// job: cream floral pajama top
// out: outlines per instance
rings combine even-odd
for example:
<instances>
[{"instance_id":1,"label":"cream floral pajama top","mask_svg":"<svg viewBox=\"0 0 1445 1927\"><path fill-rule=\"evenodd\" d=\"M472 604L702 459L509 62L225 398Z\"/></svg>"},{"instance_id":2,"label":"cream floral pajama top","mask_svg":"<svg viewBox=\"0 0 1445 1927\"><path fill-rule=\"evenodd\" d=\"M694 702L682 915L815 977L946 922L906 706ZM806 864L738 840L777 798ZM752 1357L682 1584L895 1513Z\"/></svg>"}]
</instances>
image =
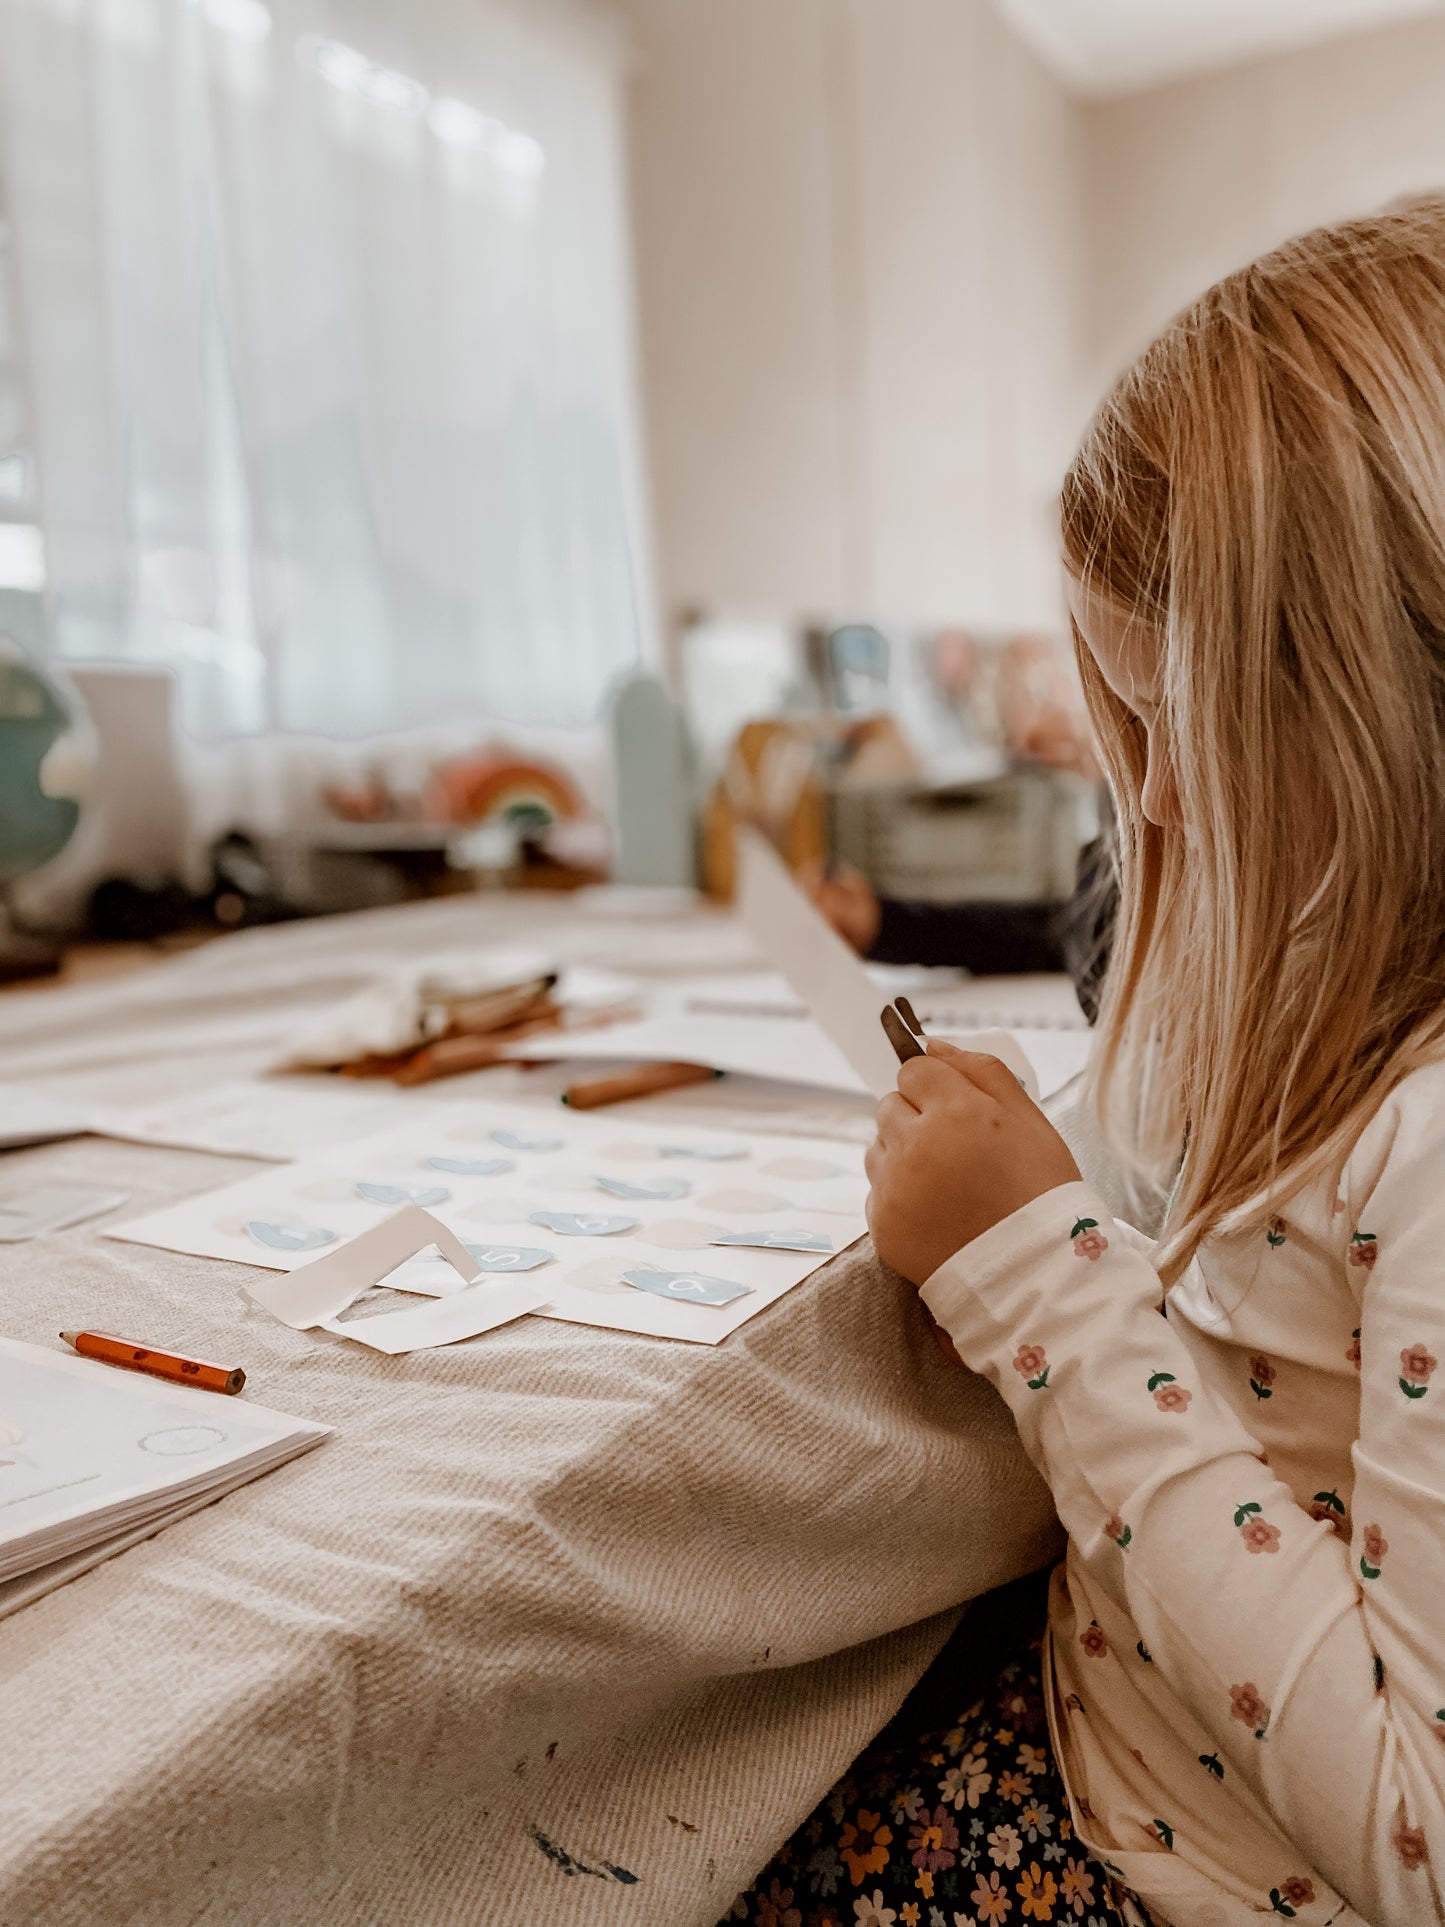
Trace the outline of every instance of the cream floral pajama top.
<instances>
[{"instance_id":1,"label":"cream floral pajama top","mask_svg":"<svg viewBox=\"0 0 1445 1927\"><path fill-rule=\"evenodd\" d=\"M922 1295L969 1365L989 1375L1015 1413L1023 1442L1052 1488L1070 1543L1051 1595L1046 1691L1055 1743L1080 1839L1171 1927L1225 1927L1259 1917L1400 1927L1445 1921L1445 1359L1445 1355L1445 1063L1416 1071L1385 1100L1338 1176L1282 1209L1237 1212L1211 1239L1162 1307L1149 1242L1118 1222L1084 1183L1053 1189L973 1242L931 1276Z\"/></svg>"}]
</instances>

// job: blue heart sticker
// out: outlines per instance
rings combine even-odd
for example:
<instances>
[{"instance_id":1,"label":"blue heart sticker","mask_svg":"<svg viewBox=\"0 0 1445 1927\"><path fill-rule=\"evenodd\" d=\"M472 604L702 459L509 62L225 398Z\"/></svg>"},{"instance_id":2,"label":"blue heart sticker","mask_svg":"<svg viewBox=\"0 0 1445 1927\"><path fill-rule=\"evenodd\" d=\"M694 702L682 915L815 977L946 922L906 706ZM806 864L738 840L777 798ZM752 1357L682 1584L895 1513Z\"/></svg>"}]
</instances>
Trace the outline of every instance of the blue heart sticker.
<instances>
[{"instance_id":1,"label":"blue heart sticker","mask_svg":"<svg viewBox=\"0 0 1445 1927\"><path fill-rule=\"evenodd\" d=\"M690 1271L679 1272L640 1267L622 1273L623 1281L635 1287L661 1297L698 1304L722 1306L751 1293L751 1289L732 1281Z\"/></svg>"},{"instance_id":2,"label":"blue heart sticker","mask_svg":"<svg viewBox=\"0 0 1445 1927\"><path fill-rule=\"evenodd\" d=\"M531 1214L529 1221L566 1236L606 1236L636 1228L640 1221L636 1217L593 1213L579 1213L552 1211L542 1211Z\"/></svg>"},{"instance_id":3,"label":"blue heart sticker","mask_svg":"<svg viewBox=\"0 0 1445 1927\"><path fill-rule=\"evenodd\" d=\"M445 1186L410 1186L388 1183L358 1181L354 1187L356 1195L369 1202L385 1205L412 1205L427 1207L445 1202L451 1198L451 1191Z\"/></svg>"},{"instance_id":4,"label":"blue heart sticker","mask_svg":"<svg viewBox=\"0 0 1445 1927\"><path fill-rule=\"evenodd\" d=\"M493 1141L508 1149L520 1151L545 1152L560 1148L563 1142L560 1137L545 1135L530 1136L507 1129L494 1129L489 1134Z\"/></svg>"},{"instance_id":5,"label":"blue heart sticker","mask_svg":"<svg viewBox=\"0 0 1445 1927\"><path fill-rule=\"evenodd\" d=\"M494 1245L466 1242L465 1248L484 1273L529 1272L552 1261L552 1254L545 1249Z\"/></svg>"},{"instance_id":6,"label":"blue heart sticker","mask_svg":"<svg viewBox=\"0 0 1445 1927\"><path fill-rule=\"evenodd\" d=\"M822 1233L804 1230L749 1230L720 1233L709 1241L713 1245L810 1252L830 1253L835 1249L832 1240Z\"/></svg>"},{"instance_id":7,"label":"blue heart sticker","mask_svg":"<svg viewBox=\"0 0 1445 1927\"><path fill-rule=\"evenodd\" d=\"M297 1223L281 1223L252 1219L245 1224L245 1231L259 1244L276 1250L297 1251L316 1249L335 1241L336 1233L328 1228Z\"/></svg>"},{"instance_id":8,"label":"blue heart sticker","mask_svg":"<svg viewBox=\"0 0 1445 1927\"><path fill-rule=\"evenodd\" d=\"M641 1183L635 1183L604 1175L597 1175L594 1180L600 1188L614 1196L625 1199L648 1200L673 1200L689 1195L691 1185L683 1179L660 1178Z\"/></svg>"},{"instance_id":9,"label":"blue heart sticker","mask_svg":"<svg viewBox=\"0 0 1445 1927\"><path fill-rule=\"evenodd\" d=\"M425 1161L428 1166L439 1171L460 1176L493 1176L503 1174L515 1170L515 1160L506 1158L469 1158L435 1155L427 1157Z\"/></svg>"}]
</instances>

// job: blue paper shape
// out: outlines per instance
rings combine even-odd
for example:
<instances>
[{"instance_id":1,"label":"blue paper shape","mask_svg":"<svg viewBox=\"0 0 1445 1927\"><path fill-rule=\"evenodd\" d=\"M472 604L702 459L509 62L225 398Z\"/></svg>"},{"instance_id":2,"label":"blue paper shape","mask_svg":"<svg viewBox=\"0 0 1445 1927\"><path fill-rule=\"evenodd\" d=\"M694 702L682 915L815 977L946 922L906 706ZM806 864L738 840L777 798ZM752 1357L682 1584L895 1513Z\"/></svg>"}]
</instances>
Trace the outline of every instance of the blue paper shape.
<instances>
[{"instance_id":1,"label":"blue paper shape","mask_svg":"<svg viewBox=\"0 0 1445 1927\"><path fill-rule=\"evenodd\" d=\"M582 1237L611 1235L633 1229L639 1224L639 1219L631 1216L553 1211L540 1211L530 1215L530 1222L544 1226L561 1235Z\"/></svg>"},{"instance_id":2,"label":"blue paper shape","mask_svg":"<svg viewBox=\"0 0 1445 1927\"><path fill-rule=\"evenodd\" d=\"M732 1281L692 1271L673 1271L639 1267L623 1272L622 1278L624 1282L660 1297L702 1305L721 1306L752 1293L752 1289Z\"/></svg>"},{"instance_id":3,"label":"blue paper shape","mask_svg":"<svg viewBox=\"0 0 1445 1927\"><path fill-rule=\"evenodd\" d=\"M681 1144L666 1144L659 1147L660 1155L664 1157L687 1158L710 1162L729 1161L745 1158L748 1154L747 1146L722 1144L698 1146Z\"/></svg>"},{"instance_id":4,"label":"blue paper shape","mask_svg":"<svg viewBox=\"0 0 1445 1927\"><path fill-rule=\"evenodd\" d=\"M425 1161L431 1168L450 1174L465 1176L492 1176L504 1174L515 1169L515 1160L506 1158L471 1158L434 1155L427 1157Z\"/></svg>"},{"instance_id":5,"label":"blue paper shape","mask_svg":"<svg viewBox=\"0 0 1445 1927\"><path fill-rule=\"evenodd\" d=\"M595 1178L596 1184L605 1191L618 1198L644 1200L673 1200L689 1195L692 1186L685 1180L665 1177L637 1183L599 1174Z\"/></svg>"},{"instance_id":6,"label":"blue paper shape","mask_svg":"<svg viewBox=\"0 0 1445 1927\"><path fill-rule=\"evenodd\" d=\"M747 1230L720 1233L709 1241L712 1245L829 1253L835 1249L832 1240L822 1233L805 1230Z\"/></svg>"},{"instance_id":7,"label":"blue paper shape","mask_svg":"<svg viewBox=\"0 0 1445 1927\"><path fill-rule=\"evenodd\" d=\"M276 1250L299 1251L316 1249L335 1241L336 1233L328 1228L298 1223L282 1223L260 1220L251 1220L246 1222L245 1231L259 1244Z\"/></svg>"},{"instance_id":8,"label":"blue paper shape","mask_svg":"<svg viewBox=\"0 0 1445 1927\"><path fill-rule=\"evenodd\" d=\"M445 1202L451 1198L451 1192L447 1187L436 1185L411 1186L358 1180L353 1187L357 1195L368 1202L385 1205L412 1205L427 1207Z\"/></svg>"},{"instance_id":9,"label":"blue paper shape","mask_svg":"<svg viewBox=\"0 0 1445 1927\"><path fill-rule=\"evenodd\" d=\"M542 1248L482 1244L467 1241L464 1247L485 1273L527 1272L552 1261L552 1253Z\"/></svg>"},{"instance_id":10,"label":"blue paper shape","mask_svg":"<svg viewBox=\"0 0 1445 1927\"><path fill-rule=\"evenodd\" d=\"M513 1150L539 1152L555 1150L561 1147L563 1140L559 1137L548 1135L529 1136L506 1129L494 1129L489 1134L493 1141L505 1148Z\"/></svg>"}]
</instances>

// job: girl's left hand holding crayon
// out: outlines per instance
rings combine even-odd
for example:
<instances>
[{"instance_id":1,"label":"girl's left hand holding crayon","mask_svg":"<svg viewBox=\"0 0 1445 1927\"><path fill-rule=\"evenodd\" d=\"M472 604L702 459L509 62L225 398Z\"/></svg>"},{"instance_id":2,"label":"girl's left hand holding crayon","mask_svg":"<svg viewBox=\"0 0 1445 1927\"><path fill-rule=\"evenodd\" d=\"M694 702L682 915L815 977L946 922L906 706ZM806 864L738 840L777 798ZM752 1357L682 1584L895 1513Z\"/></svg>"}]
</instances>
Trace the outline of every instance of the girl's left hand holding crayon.
<instances>
[{"instance_id":1,"label":"girl's left hand holding crayon","mask_svg":"<svg viewBox=\"0 0 1445 1927\"><path fill-rule=\"evenodd\" d=\"M920 1287L954 1253L1023 1206L1058 1186L1079 1180L1080 1173L1066 1143L1000 1060L930 1039L926 1053L900 1066L897 1092L882 1099L877 1110L877 1136L864 1161L871 1187L867 1218L881 1260Z\"/></svg>"}]
</instances>

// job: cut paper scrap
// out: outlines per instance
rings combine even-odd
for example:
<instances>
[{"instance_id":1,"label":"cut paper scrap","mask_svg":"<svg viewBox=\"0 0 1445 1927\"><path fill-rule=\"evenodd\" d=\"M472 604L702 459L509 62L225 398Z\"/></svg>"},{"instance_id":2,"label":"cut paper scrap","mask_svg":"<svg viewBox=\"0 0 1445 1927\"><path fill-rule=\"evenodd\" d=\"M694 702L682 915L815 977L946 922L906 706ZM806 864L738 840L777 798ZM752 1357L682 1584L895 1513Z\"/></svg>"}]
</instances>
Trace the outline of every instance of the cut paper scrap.
<instances>
[{"instance_id":1,"label":"cut paper scrap","mask_svg":"<svg viewBox=\"0 0 1445 1927\"><path fill-rule=\"evenodd\" d=\"M408 1261L433 1246L469 1286L481 1268L462 1243L441 1222L417 1206L407 1206L339 1248L287 1274L271 1275L243 1287L249 1300L294 1330L320 1327L389 1354L456 1342L490 1330L546 1303L547 1293L528 1280L485 1284L434 1299L424 1306L341 1322L339 1315Z\"/></svg>"},{"instance_id":2,"label":"cut paper scrap","mask_svg":"<svg viewBox=\"0 0 1445 1927\"><path fill-rule=\"evenodd\" d=\"M397 1206L410 1204L425 1208L446 1202L452 1195L448 1187L437 1185L408 1186L391 1183L359 1181L354 1186L356 1194L367 1202Z\"/></svg>"},{"instance_id":3,"label":"cut paper scrap","mask_svg":"<svg viewBox=\"0 0 1445 1927\"><path fill-rule=\"evenodd\" d=\"M663 1201L679 1199L688 1195L692 1187L686 1180L660 1177L644 1183L636 1183L600 1174L593 1180L602 1189L612 1195L623 1199Z\"/></svg>"},{"instance_id":4,"label":"cut paper scrap","mask_svg":"<svg viewBox=\"0 0 1445 1927\"><path fill-rule=\"evenodd\" d=\"M449 1174L461 1176L488 1176L503 1175L516 1169L515 1160L507 1158L471 1158L431 1155L424 1160L429 1167Z\"/></svg>"},{"instance_id":5,"label":"cut paper scrap","mask_svg":"<svg viewBox=\"0 0 1445 1927\"><path fill-rule=\"evenodd\" d=\"M510 1129L493 1129L490 1133L492 1140L505 1148L523 1152L545 1152L560 1149L564 1141L561 1137L543 1134L531 1135L518 1133Z\"/></svg>"},{"instance_id":6,"label":"cut paper scrap","mask_svg":"<svg viewBox=\"0 0 1445 1927\"><path fill-rule=\"evenodd\" d=\"M490 1280L420 1306L346 1320L329 1318L319 1321L320 1328L390 1356L470 1339L539 1308L546 1296L523 1281L499 1284Z\"/></svg>"},{"instance_id":7,"label":"cut paper scrap","mask_svg":"<svg viewBox=\"0 0 1445 1927\"><path fill-rule=\"evenodd\" d=\"M337 1234L327 1227L291 1222L276 1222L260 1219L250 1219L245 1224L246 1233L260 1244L272 1250L295 1252L309 1250L318 1250L335 1241Z\"/></svg>"},{"instance_id":8,"label":"cut paper scrap","mask_svg":"<svg viewBox=\"0 0 1445 1927\"><path fill-rule=\"evenodd\" d=\"M740 1144L708 1144L669 1143L659 1146L659 1155L665 1158L685 1158L709 1162L738 1160L748 1156L748 1147Z\"/></svg>"},{"instance_id":9,"label":"cut paper scrap","mask_svg":"<svg viewBox=\"0 0 1445 1927\"><path fill-rule=\"evenodd\" d=\"M563 1236L574 1237L611 1236L635 1229L640 1221L636 1217L610 1214L541 1211L530 1214L529 1222L549 1229Z\"/></svg>"},{"instance_id":10,"label":"cut paper scrap","mask_svg":"<svg viewBox=\"0 0 1445 1927\"><path fill-rule=\"evenodd\" d=\"M719 1233L709 1241L715 1246L747 1247L768 1250L783 1250L801 1252L831 1253L834 1248L832 1240L824 1233L805 1230L744 1230Z\"/></svg>"},{"instance_id":11,"label":"cut paper scrap","mask_svg":"<svg viewBox=\"0 0 1445 1927\"><path fill-rule=\"evenodd\" d=\"M752 1294L752 1288L732 1281L696 1272L681 1272L635 1267L622 1273L623 1281L639 1289L665 1298L702 1305L721 1306Z\"/></svg>"},{"instance_id":12,"label":"cut paper scrap","mask_svg":"<svg viewBox=\"0 0 1445 1927\"><path fill-rule=\"evenodd\" d=\"M553 1253L537 1247L491 1246L464 1240L465 1248L484 1273L513 1273L530 1271L552 1262Z\"/></svg>"}]
</instances>

